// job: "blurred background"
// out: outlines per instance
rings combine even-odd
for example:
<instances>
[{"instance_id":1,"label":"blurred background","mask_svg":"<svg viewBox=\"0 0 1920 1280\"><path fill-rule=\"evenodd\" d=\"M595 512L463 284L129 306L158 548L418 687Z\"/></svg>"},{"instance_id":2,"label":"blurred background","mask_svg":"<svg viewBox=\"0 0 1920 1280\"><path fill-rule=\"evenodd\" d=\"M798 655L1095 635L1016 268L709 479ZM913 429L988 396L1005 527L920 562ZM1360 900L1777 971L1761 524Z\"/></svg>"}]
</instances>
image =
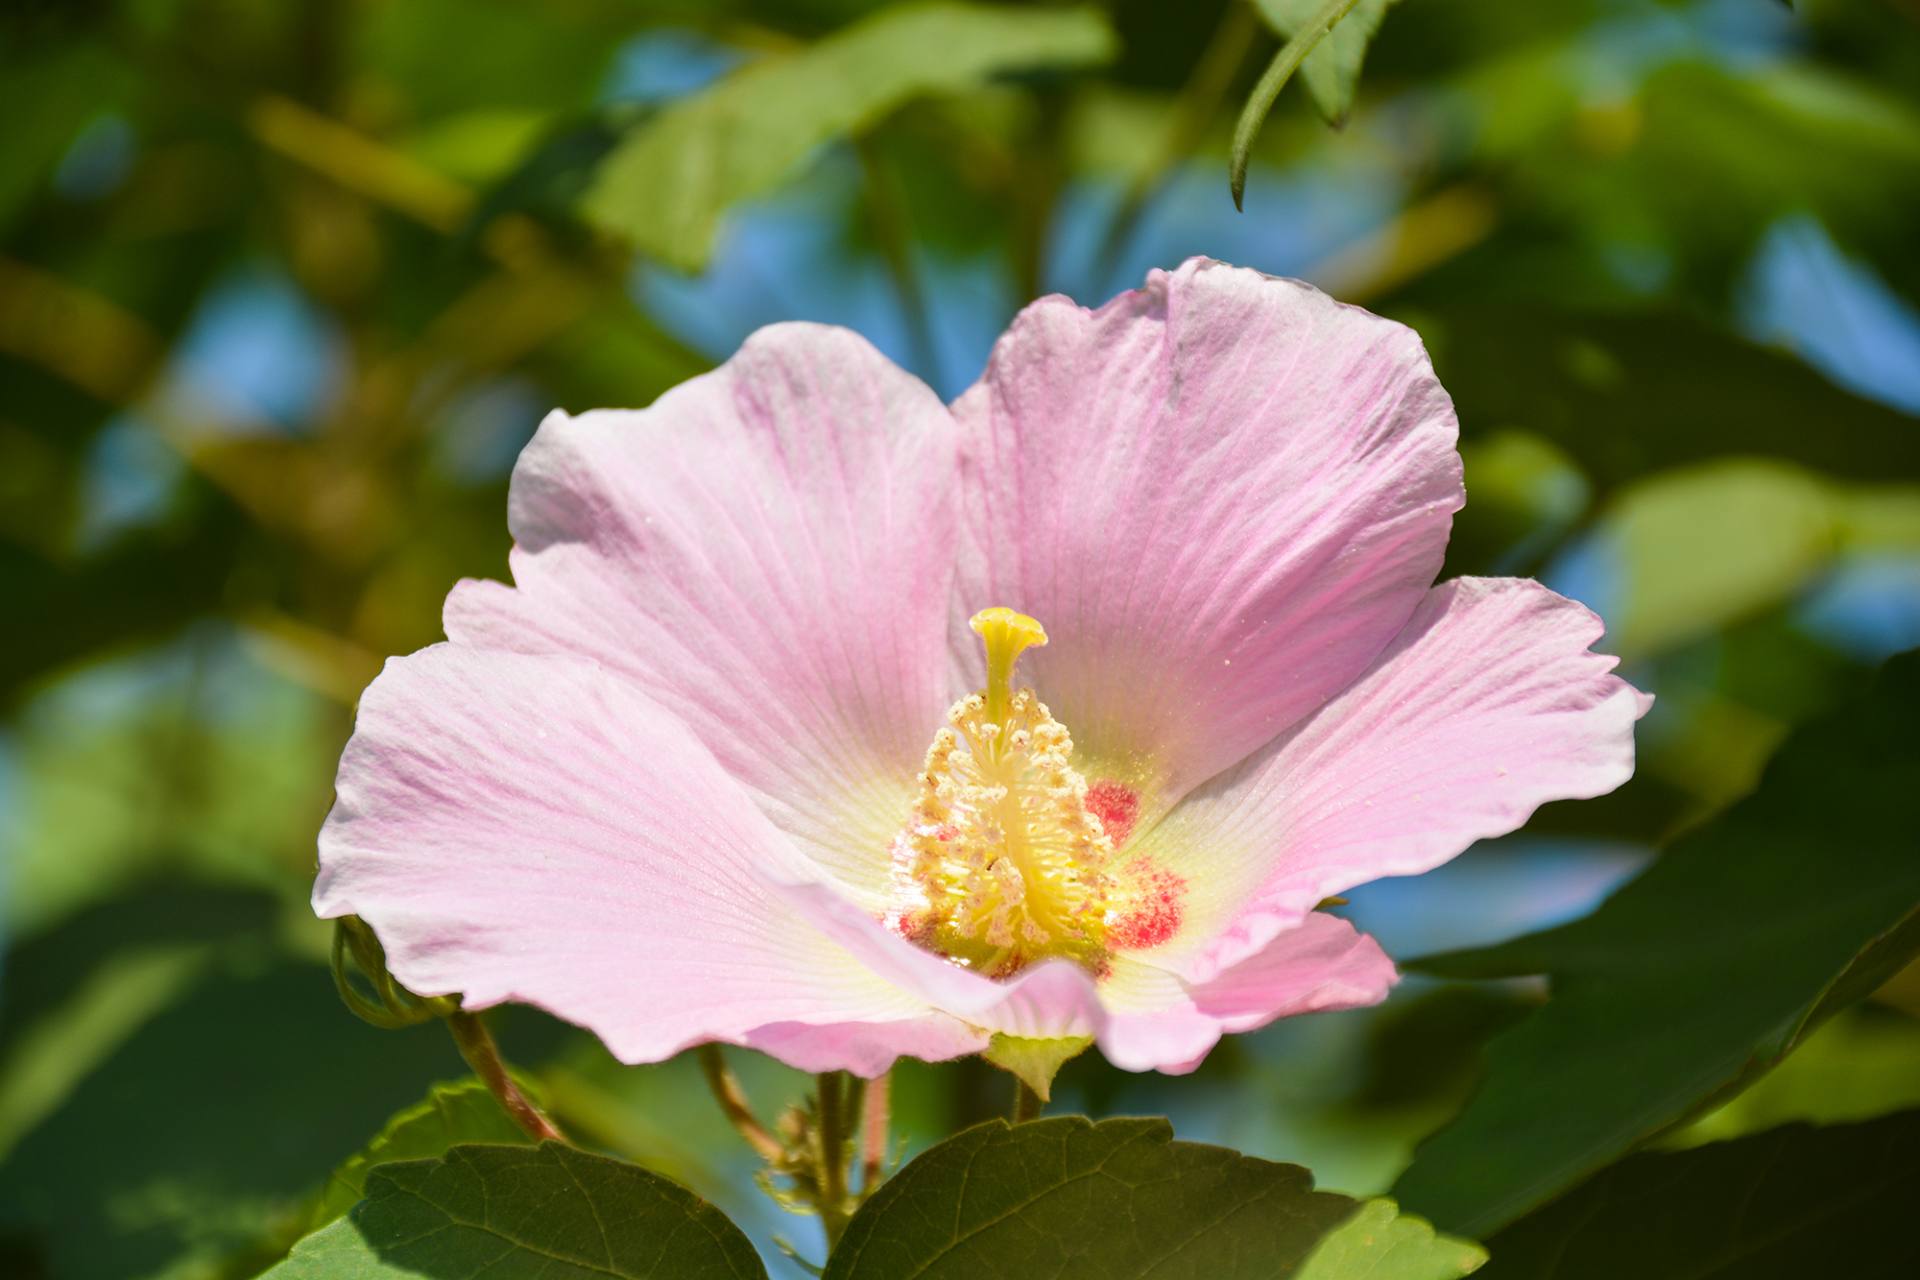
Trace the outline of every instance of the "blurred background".
<instances>
[{"instance_id":1,"label":"blurred background","mask_svg":"<svg viewBox=\"0 0 1920 1280\"><path fill-rule=\"evenodd\" d=\"M1289 87L1256 144L1242 214L1227 194L1227 143L1239 104L1277 46L1288 2L1116 0L1099 7L1010 6L967 19L862 0L10 0L0 12L0 1207L0 1275L122 1279L250 1276L297 1236L326 1172L462 1063L439 1026L376 1032L343 1009L326 974L327 931L307 910L315 843L356 696L384 659L438 640L440 600L459 576L505 576L505 492L512 461L547 409L644 405L773 320L848 324L949 397L964 389L1021 302L1057 290L1091 305L1194 253L1299 277L1418 328L1459 408L1470 503L1456 524L1448 572L1533 574L1602 611L1632 680L1657 694L1635 781L1606 800L1558 806L1436 874L1359 891L1349 912L1399 956L1494 940L1582 913L1674 836L1741 797L1789 728L1863 688L1879 661L1920 641L1920 11L1914 0L1406 0L1388 8L1341 128L1329 128L1302 84ZM1472 1087L1476 1049L1540 993L1409 979L1382 1009L1296 1020L1222 1046L1191 1083L1121 1074L1083 1057L1064 1074L1056 1109L1170 1113L1180 1134L1310 1165L1327 1187L1379 1192ZM816 1227L771 1208L689 1062L621 1070L588 1037L521 1011L498 1031L571 1132L689 1182L768 1243L781 1232L813 1249ZM1920 982L1911 974L1825 1027L1780 1072L1676 1141L1920 1102ZM899 1072L897 1116L914 1145L1006 1104L1004 1079L963 1064ZM800 1093L800 1077L737 1053L748 1091L767 1109Z\"/></svg>"}]
</instances>

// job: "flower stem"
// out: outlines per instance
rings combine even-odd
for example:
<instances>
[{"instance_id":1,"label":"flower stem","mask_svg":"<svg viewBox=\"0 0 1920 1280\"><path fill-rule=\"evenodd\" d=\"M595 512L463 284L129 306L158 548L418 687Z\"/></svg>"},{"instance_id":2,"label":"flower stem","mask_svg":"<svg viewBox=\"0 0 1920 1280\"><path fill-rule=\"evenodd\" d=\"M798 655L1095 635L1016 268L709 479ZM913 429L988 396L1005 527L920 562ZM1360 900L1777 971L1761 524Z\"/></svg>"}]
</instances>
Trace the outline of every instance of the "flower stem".
<instances>
[{"instance_id":1,"label":"flower stem","mask_svg":"<svg viewBox=\"0 0 1920 1280\"><path fill-rule=\"evenodd\" d=\"M862 1171L861 1192L863 1199L873 1193L884 1173L888 1145L890 1074L883 1074L867 1084L862 1131Z\"/></svg>"},{"instance_id":2,"label":"flower stem","mask_svg":"<svg viewBox=\"0 0 1920 1280\"><path fill-rule=\"evenodd\" d=\"M765 1160L771 1163L780 1161L785 1155L785 1147L757 1118L742 1088L726 1063L720 1045L710 1042L700 1046L698 1051L702 1069L710 1089L728 1120L752 1149Z\"/></svg>"},{"instance_id":3,"label":"flower stem","mask_svg":"<svg viewBox=\"0 0 1920 1280\"><path fill-rule=\"evenodd\" d=\"M1023 1081L1015 1078L1015 1097L1011 1119L1015 1124L1037 1119L1041 1115L1042 1102L1037 1093Z\"/></svg>"},{"instance_id":4,"label":"flower stem","mask_svg":"<svg viewBox=\"0 0 1920 1280\"><path fill-rule=\"evenodd\" d=\"M846 1176L847 1170L846 1140L849 1135L846 1078L841 1072L824 1072L817 1076L816 1114L818 1151L817 1180L817 1204L830 1252L837 1243L848 1221Z\"/></svg>"},{"instance_id":5,"label":"flower stem","mask_svg":"<svg viewBox=\"0 0 1920 1280\"><path fill-rule=\"evenodd\" d=\"M565 1136L541 1110L522 1092L509 1073L493 1038L478 1014L456 1009L445 1016L445 1021L462 1057L499 1101L512 1119L535 1141L566 1141Z\"/></svg>"}]
</instances>

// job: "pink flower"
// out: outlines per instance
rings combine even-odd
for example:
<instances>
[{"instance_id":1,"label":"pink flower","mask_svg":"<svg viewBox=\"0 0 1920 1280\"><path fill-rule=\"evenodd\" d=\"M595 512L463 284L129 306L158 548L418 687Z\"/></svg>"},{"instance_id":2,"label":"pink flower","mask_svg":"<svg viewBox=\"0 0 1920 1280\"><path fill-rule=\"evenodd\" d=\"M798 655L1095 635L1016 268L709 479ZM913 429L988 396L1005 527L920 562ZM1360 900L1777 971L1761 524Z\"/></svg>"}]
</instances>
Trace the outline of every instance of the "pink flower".
<instances>
[{"instance_id":1,"label":"pink flower","mask_svg":"<svg viewBox=\"0 0 1920 1280\"><path fill-rule=\"evenodd\" d=\"M1421 872L1521 823L1544 800L1604 794L1628 778L1641 697L1586 647L1602 630L1591 613L1526 579L1462 579L1432 586L1462 493L1454 414L1413 332L1297 284L1198 259L1095 311L1046 297L1016 318L979 383L950 407L849 331L797 323L762 329L729 362L641 411L551 415L518 462L510 497L514 585L463 581L446 602L448 642L391 662L365 694L320 843L319 915L359 914L383 939L395 977L420 994L462 993L469 1009L522 1000L594 1030L623 1061L656 1061L703 1040L751 1045L804 1069L879 1073L899 1054L937 1060L982 1049L991 1034L1093 1037L1119 1067L1190 1070L1223 1035L1292 1014L1378 1002L1396 977L1380 947L1316 905L1368 879Z\"/></svg>"}]
</instances>

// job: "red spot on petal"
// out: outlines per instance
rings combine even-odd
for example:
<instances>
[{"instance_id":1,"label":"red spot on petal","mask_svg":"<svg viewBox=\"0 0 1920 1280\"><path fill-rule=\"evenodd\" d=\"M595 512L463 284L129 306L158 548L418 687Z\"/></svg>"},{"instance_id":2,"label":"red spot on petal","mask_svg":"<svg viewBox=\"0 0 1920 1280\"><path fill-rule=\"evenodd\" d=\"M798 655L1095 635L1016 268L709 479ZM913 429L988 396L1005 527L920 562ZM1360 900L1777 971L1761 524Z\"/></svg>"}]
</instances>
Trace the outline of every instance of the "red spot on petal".
<instances>
[{"instance_id":1,"label":"red spot on petal","mask_svg":"<svg viewBox=\"0 0 1920 1280\"><path fill-rule=\"evenodd\" d=\"M1126 950L1147 949L1169 941L1179 930L1184 914L1185 879L1147 858L1139 858L1125 865L1118 873L1121 883L1115 896L1115 914L1108 924L1107 943L1111 948Z\"/></svg>"},{"instance_id":2,"label":"red spot on petal","mask_svg":"<svg viewBox=\"0 0 1920 1280\"><path fill-rule=\"evenodd\" d=\"M1084 803L1087 811L1100 820L1107 835L1116 847L1123 845L1132 832L1137 818L1140 805L1139 792L1113 779L1101 778L1089 785Z\"/></svg>"},{"instance_id":3,"label":"red spot on petal","mask_svg":"<svg viewBox=\"0 0 1920 1280\"><path fill-rule=\"evenodd\" d=\"M894 921L892 926L899 935L908 941L924 947L931 947L934 933L934 922L923 913L915 911L903 914Z\"/></svg>"}]
</instances>

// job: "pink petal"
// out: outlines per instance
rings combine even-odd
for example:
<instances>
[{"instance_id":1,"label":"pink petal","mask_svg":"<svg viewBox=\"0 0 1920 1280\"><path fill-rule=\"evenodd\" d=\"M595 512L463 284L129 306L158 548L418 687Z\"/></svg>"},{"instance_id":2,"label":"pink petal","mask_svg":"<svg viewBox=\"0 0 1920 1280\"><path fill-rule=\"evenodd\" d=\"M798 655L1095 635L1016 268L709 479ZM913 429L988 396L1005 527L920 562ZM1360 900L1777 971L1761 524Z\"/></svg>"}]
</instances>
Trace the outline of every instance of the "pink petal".
<instances>
[{"instance_id":1,"label":"pink petal","mask_svg":"<svg viewBox=\"0 0 1920 1280\"><path fill-rule=\"evenodd\" d=\"M951 698L944 644L955 540L954 425L934 394L849 331L787 323L757 332L725 366L668 392L649 410L550 416L519 460L510 499L515 589L491 582L464 582L446 602L449 638L478 648L584 654L630 677L692 727L729 773L749 787L775 821L852 888L878 893L891 840L906 816L912 778Z\"/></svg>"},{"instance_id":2,"label":"pink petal","mask_svg":"<svg viewBox=\"0 0 1920 1280\"><path fill-rule=\"evenodd\" d=\"M1279 934L1260 951L1193 989L1193 1004L1201 1012L1218 1019L1227 1033L1248 1032L1290 1015L1367 1006L1383 1000L1399 975L1374 938L1356 931L1348 921L1313 911L1298 925Z\"/></svg>"},{"instance_id":3,"label":"pink petal","mask_svg":"<svg viewBox=\"0 0 1920 1280\"><path fill-rule=\"evenodd\" d=\"M1184 1011L1159 1012L1161 1006L1177 1005L1185 1000L1185 987L1176 976L1143 967L1124 973L1122 982L1097 982L1085 969L1066 959L1040 963L1005 981L995 981L952 964L911 944L821 885L796 885L787 891L789 898L814 924L887 979L913 992L927 1004L986 1032L1040 1039L1094 1036L1111 1061L1130 1070L1142 1070L1204 1054L1220 1034L1216 1021ZM1113 1011L1115 1001L1129 1009L1152 1010L1160 1025L1158 1038L1127 1038L1139 1015Z\"/></svg>"},{"instance_id":4,"label":"pink petal","mask_svg":"<svg viewBox=\"0 0 1920 1280\"><path fill-rule=\"evenodd\" d=\"M1275 937L1265 949L1205 984L1191 984L1176 973L1127 954L1115 957L1111 973L1099 981L1070 960L1049 960L1000 983L953 965L913 946L820 885L797 885L786 891L800 911L875 971L983 1035L981 1041L946 1053L950 1041L938 1041L939 1053L913 1053L931 1059L979 1049L990 1031L1037 1039L1092 1036L1109 1062L1125 1070L1181 1073L1194 1069L1224 1033L1255 1029L1283 1016L1370 1005L1384 998L1397 975L1373 939L1356 933L1347 922L1317 912ZM889 1026L888 1050L899 1053L911 1032ZM783 1061L805 1065L782 1051Z\"/></svg>"},{"instance_id":5,"label":"pink petal","mask_svg":"<svg viewBox=\"0 0 1920 1280\"><path fill-rule=\"evenodd\" d=\"M446 644L392 662L367 691L339 772L337 803L321 834L315 911L325 918L355 912L375 927L398 980L421 994L462 993L469 1009L522 1000L591 1029L624 1061L655 1061L710 1038L759 1045L815 1069L843 1067L873 1074L901 1052L944 1057L981 1047L985 1036L933 1011L926 1002L875 972L793 907L790 885L819 875L682 723L626 680L577 658L478 651Z\"/></svg>"},{"instance_id":6,"label":"pink petal","mask_svg":"<svg viewBox=\"0 0 1920 1280\"><path fill-rule=\"evenodd\" d=\"M1143 850L1189 879L1185 939L1155 958L1202 982L1242 960L1303 919L1326 897L1381 876L1419 873L1445 862L1477 840L1516 830L1544 801L1604 795L1629 778L1633 765L1633 725L1649 701L1611 672L1617 659L1587 651L1603 627L1591 612L1527 579L1460 579L1436 586L1369 670L1313 717L1229 773L1197 790L1145 840Z\"/></svg>"},{"instance_id":7,"label":"pink petal","mask_svg":"<svg viewBox=\"0 0 1920 1280\"><path fill-rule=\"evenodd\" d=\"M1223 1034L1255 1030L1283 1017L1368 1006L1382 1001L1398 977L1393 965L1373 939L1358 933L1347 921L1317 912L1272 939L1265 948L1205 983L1193 985L1137 959L1128 962L1133 973L1120 973L1102 991L1111 1012L1100 1041L1103 1053L1114 1065L1133 1070L1156 1069L1174 1075L1194 1070Z\"/></svg>"},{"instance_id":8,"label":"pink petal","mask_svg":"<svg viewBox=\"0 0 1920 1280\"><path fill-rule=\"evenodd\" d=\"M1414 332L1293 282L1197 258L1092 312L1056 296L1028 306L998 344L984 378L954 405L970 440L965 458L969 547L962 560L956 619L986 605L1007 605L1040 618L1052 641L1027 657L1026 675L1089 756L1159 787L1159 806L1288 729L1359 674L1401 627L1435 577L1462 494L1454 415ZM956 631L956 653L971 661L973 638Z\"/></svg>"},{"instance_id":9,"label":"pink petal","mask_svg":"<svg viewBox=\"0 0 1920 1280\"><path fill-rule=\"evenodd\" d=\"M870 1079L886 1073L901 1056L936 1062L979 1052L987 1045L987 1035L949 1015L934 1012L917 1018L881 1023L843 1023L815 1026L799 1023L772 1024L755 1029L741 1039L743 1046L761 1051L798 1070L815 1073L831 1070L849 1070Z\"/></svg>"}]
</instances>

